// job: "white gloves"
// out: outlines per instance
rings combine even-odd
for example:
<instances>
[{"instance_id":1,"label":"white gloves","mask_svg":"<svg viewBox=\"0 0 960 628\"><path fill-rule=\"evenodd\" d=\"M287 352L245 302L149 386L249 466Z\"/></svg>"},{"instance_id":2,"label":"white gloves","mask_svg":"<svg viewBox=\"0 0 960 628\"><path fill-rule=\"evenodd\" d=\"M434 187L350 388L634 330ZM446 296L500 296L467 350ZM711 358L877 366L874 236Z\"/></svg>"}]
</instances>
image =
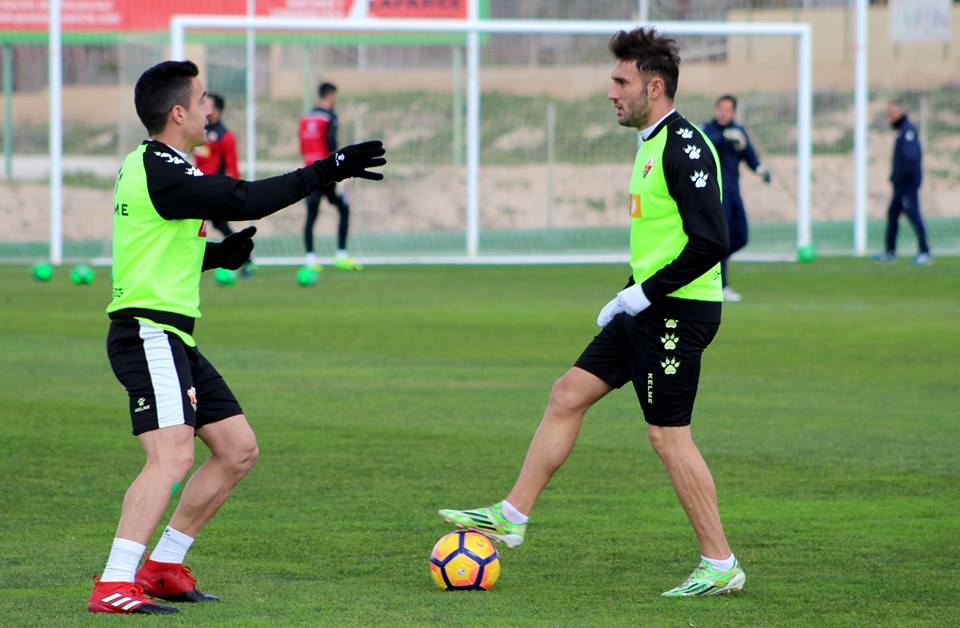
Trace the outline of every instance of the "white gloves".
<instances>
[{"instance_id":1,"label":"white gloves","mask_svg":"<svg viewBox=\"0 0 960 628\"><path fill-rule=\"evenodd\" d=\"M731 126L724 129L722 133L723 138L732 144L735 150L739 152L746 148L748 141L744 132L740 129L736 127Z\"/></svg>"},{"instance_id":2,"label":"white gloves","mask_svg":"<svg viewBox=\"0 0 960 628\"><path fill-rule=\"evenodd\" d=\"M619 295L618 295L605 305L598 314L597 323L601 329L611 322L616 315L624 311L619 301Z\"/></svg>"},{"instance_id":3,"label":"white gloves","mask_svg":"<svg viewBox=\"0 0 960 628\"><path fill-rule=\"evenodd\" d=\"M624 311L631 316L635 316L649 307L651 303L644 293L640 284L636 284L618 292L617 299Z\"/></svg>"},{"instance_id":4,"label":"white gloves","mask_svg":"<svg viewBox=\"0 0 960 628\"><path fill-rule=\"evenodd\" d=\"M761 177L765 184L770 184L771 180L771 174L768 168L763 165L759 165L755 172Z\"/></svg>"},{"instance_id":5,"label":"white gloves","mask_svg":"<svg viewBox=\"0 0 960 628\"><path fill-rule=\"evenodd\" d=\"M624 312L631 316L635 316L649 307L651 303L644 293L640 284L636 284L619 292L616 297L606 304L601 310L597 319L597 323L599 327L603 328L612 321L617 314Z\"/></svg>"}]
</instances>

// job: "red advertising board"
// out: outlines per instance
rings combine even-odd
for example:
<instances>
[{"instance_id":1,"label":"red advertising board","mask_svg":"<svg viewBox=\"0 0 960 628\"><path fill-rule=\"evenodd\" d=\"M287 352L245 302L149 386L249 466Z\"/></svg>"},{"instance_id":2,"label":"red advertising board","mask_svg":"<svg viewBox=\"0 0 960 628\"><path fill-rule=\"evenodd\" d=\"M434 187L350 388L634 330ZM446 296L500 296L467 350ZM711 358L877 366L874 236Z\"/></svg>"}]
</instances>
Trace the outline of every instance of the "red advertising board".
<instances>
[{"instance_id":1,"label":"red advertising board","mask_svg":"<svg viewBox=\"0 0 960 628\"><path fill-rule=\"evenodd\" d=\"M246 0L169 0L149 3L142 0L63 0L61 19L64 32L137 32L166 30L174 14L215 14L242 15L246 13ZM416 18L465 18L467 0L369 0L368 14L373 17ZM307 17L347 17L353 7L355 0L255 0L256 14L262 16ZM0 31L29 32L45 31L47 27L48 5L46 0L0 0Z\"/></svg>"},{"instance_id":2,"label":"red advertising board","mask_svg":"<svg viewBox=\"0 0 960 628\"><path fill-rule=\"evenodd\" d=\"M467 0L370 0L369 11L370 16L404 18L467 18Z\"/></svg>"}]
</instances>

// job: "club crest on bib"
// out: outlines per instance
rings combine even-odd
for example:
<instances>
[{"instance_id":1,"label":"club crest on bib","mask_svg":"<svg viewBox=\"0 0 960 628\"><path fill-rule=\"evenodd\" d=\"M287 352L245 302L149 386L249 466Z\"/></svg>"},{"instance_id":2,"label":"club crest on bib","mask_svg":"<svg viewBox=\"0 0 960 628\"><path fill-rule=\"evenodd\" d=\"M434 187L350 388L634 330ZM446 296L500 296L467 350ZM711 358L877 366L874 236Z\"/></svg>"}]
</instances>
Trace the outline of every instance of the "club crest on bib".
<instances>
[{"instance_id":1,"label":"club crest on bib","mask_svg":"<svg viewBox=\"0 0 960 628\"><path fill-rule=\"evenodd\" d=\"M630 194L628 198L628 210L631 218L642 218L641 207L641 199L640 195L634 194Z\"/></svg>"},{"instance_id":2,"label":"club crest on bib","mask_svg":"<svg viewBox=\"0 0 960 628\"><path fill-rule=\"evenodd\" d=\"M644 167L642 177L645 178L649 173L652 169L654 165L653 157L650 157L646 163Z\"/></svg>"}]
</instances>

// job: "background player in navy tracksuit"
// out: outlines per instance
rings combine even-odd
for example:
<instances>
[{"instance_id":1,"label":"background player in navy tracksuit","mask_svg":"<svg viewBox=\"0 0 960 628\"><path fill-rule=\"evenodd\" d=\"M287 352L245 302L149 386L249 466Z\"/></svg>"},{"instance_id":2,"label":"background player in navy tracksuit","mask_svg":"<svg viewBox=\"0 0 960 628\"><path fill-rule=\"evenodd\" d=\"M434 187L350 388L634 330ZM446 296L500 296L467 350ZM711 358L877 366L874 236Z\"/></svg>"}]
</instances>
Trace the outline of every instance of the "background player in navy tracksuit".
<instances>
[{"instance_id":1,"label":"background player in navy tracksuit","mask_svg":"<svg viewBox=\"0 0 960 628\"><path fill-rule=\"evenodd\" d=\"M897 134L893 153L890 180L893 186L893 195L889 205L885 241L885 252L876 257L877 261L894 261L896 254L896 244L900 214L905 212L917 235L919 253L913 258L914 263L927 264L932 262L925 229L919 206L919 190L922 180L922 151L916 128L908 118L902 106L896 102L890 102L888 106L888 117L891 125Z\"/></svg>"},{"instance_id":2,"label":"background player in navy tracksuit","mask_svg":"<svg viewBox=\"0 0 960 628\"><path fill-rule=\"evenodd\" d=\"M337 133L339 122L338 117L334 109L337 97L337 88L333 83L325 82L318 86L318 101L312 111L302 116L299 128L300 147L305 164L324 158L337 149ZM304 239L307 265L317 267L314 251L314 225L318 216L321 199L324 198L338 210L339 220L335 266L343 270L357 270L361 268L351 260L347 251L347 238L349 226L349 205L345 196L337 192L336 185L332 184L311 194L306 198L307 214L304 230Z\"/></svg>"},{"instance_id":3,"label":"background player in navy tracksuit","mask_svg":"<svg viewBox=\"0 0 960 628\"><path fill-rule=\"evenodd\" d=\"M737 99L732 95L722 95L715 103L715 118L704 124L702 128L716 148L720 163L723 187L722 192L722 202L729 231L729 254L722 262L722 277L725 301L739 301L742 297L728 285L728 268L729 256L744 247L748 240L748 227L746 214L739 187L739 166L741 161L746 161L749 168L764 178L764 182L770 184L770 172L762 166L750 141L746 129L735 121Z\"/></svg>"}]
</instances>

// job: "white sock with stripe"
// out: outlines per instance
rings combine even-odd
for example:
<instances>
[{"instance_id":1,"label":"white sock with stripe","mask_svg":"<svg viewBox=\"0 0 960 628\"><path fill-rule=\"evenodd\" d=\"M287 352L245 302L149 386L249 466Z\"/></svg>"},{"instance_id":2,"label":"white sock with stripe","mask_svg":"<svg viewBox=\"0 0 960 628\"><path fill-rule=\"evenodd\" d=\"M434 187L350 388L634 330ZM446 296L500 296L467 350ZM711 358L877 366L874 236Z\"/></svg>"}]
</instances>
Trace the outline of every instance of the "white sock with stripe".
<instances>
[{"instance_id":1,"label":"white sock with stripe","mask_svg":"<svg viewBox=\"0 0 960 628\"><path fill-rule=\"evenodd\" d=\"M731 554L728 558L724 560L714 559L701 555L702 560L707 561L712 566L718 570L723 572L731 570L736 563L735 555Z\"/></svg>"},{"instance_id":2,"label":"white sock with stripe","mask_svg":"<svg viewBox=\"0 0 960 628\"><path fill-rule=\"evenodd\" d=\"M169 526L166 526L156 547L150 556L150 559L158 562L183 564L187 552L192 545L195 539Z\"/></svg>"},{"instance_id":3,"label":"white sock with stripe","mask_svg":"<svg viewBox=\"0 0 960 628\"><path fill-rule=\"evenodd\" d=\"M529 518L514 507L511 503L504 499L501 503L501 510L505 518L510 522L517 525L526 524Z\"/></svg>"},{"instance_id":4,"label":"white sock with stripe","mask_svg":"<svg viewBox=\"0 0 960 628\"><path fill-rule=\"evenodd\" d=\"M118 537L114 539L106 567L100 580L104 582L134 582L135 574L141 558L145 550L145 546L136 542Z\"/></svg>"}]
</instances>

